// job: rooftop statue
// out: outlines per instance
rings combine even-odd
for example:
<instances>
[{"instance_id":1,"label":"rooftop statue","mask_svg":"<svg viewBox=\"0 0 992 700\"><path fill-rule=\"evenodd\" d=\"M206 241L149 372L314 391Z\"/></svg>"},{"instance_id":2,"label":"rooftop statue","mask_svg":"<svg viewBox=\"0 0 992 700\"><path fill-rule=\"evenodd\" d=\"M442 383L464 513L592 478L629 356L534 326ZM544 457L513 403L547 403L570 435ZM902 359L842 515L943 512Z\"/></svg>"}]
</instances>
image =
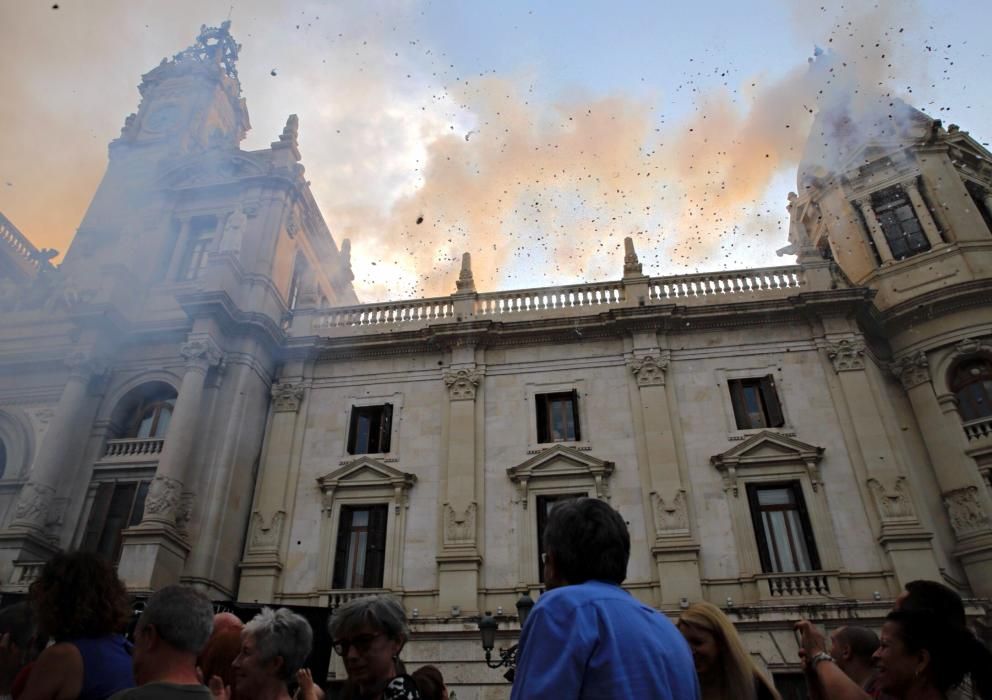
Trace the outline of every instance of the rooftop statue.
<instances>
[{"instance_id":1,"label":"rooftop statue","mask_svg":"<svg viewBox=\"0 0 992 700\"><path fill-rule=\"evenodd\" d=\"M213 62L222 65L227 75L233 78L238 79L236 64L241 45L235 42L229 31L231 23L229 19L217 27L209 27L202 25L198 36L194 44L173 57L173 61L177 63L196 62L204 63Z\"/></svg>"}]
</instances>

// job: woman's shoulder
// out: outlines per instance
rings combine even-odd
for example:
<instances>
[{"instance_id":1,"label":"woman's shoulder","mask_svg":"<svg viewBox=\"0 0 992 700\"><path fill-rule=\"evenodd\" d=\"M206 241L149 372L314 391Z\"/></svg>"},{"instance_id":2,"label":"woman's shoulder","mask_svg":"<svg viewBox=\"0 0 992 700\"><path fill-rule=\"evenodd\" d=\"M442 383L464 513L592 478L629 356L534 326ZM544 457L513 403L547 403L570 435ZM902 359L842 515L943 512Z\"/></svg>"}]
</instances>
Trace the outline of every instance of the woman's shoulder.
<instances>
[{"instance_id":1,"label":"woman's shoulder","mask_svg":"<svg viewBox=\"0 0 992 700\"><path fill-rule=\"evenodd\" d=\"M392 679L383 691L383 700L421 700L421 695L412 677L408 675L400 675Z\"/></svg>"}]
</instances>

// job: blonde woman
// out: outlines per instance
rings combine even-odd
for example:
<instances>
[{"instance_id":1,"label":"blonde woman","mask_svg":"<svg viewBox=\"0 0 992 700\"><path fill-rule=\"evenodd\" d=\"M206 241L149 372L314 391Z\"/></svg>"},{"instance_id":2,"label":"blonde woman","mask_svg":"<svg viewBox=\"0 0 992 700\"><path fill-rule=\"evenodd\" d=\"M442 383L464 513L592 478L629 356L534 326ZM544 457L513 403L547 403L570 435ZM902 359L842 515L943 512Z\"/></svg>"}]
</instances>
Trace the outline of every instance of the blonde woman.
<instances>
[{"instance_id":1,"label":"blonde woman","mask_svg":"<svg viewBox=\"0 0 992 700\"><path fill-rule=\"evenodd\" d=\"M745 648L731 621L718 607L707 602L693 603L680 617L677 625L690 646L701 689L701 700L781 700L781 697L765 674L758 668Z\"/></svg>"}]
</instances>

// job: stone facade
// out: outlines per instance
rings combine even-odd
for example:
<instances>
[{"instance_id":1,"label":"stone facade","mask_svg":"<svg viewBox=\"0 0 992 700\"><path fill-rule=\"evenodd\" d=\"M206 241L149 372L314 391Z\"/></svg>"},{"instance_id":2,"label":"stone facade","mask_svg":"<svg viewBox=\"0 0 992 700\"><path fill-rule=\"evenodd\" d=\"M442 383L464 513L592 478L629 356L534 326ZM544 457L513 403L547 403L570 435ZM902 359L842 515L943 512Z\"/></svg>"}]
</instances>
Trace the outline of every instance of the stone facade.
<instances>
[{"instance_id":1,"label":"stone facade","mask_svg":"<svg viewBox=\"0 0 992 700\"><path fill-rule=\"evenodd\" d=\"M984 617L992 590L992 415L965 414L955 371L992 361L992 249L989 153L965 133L910 110L900 137L859 144L842 172L827 171L812 148L799 170L800 196L790 198L790 248L797 265L675 277L647 277L628 239L619 281L497 293L477 293L467 254L450 297L359 305L352 289L347 240L337 247L304 180L293 115L272 148L248 153L237 147L249 124L235 69L237 47L224 27L204 30L195 45L143 76L141 105L111 146L108 171L61 266L17 278L0 316L0 434L7 460L0 484L0 590L22 591L45 558L59 547L110 548L129 587L142 592L176 580L199 585L217 600L329 606L374 589L399 594L415 624L406 659L438 664L461 699L506 697L508 685L483 665L476 624L482 611L496 611L505 645L515 638L514 605L521 594L540 595L538 529L553 498L582 495L606 499L628 520L633 543L627 590L670 615L701 597L722 605L737 619L753 653L775 673L797 670L791 622L801 615L877 625L905 582L918 578L942 579L972 599L970 613ZM762 493L790 498L791 530L763 529ZM785 532L806 540L788 564L774 537ZM888 206L903 206L919 227L895 231Z\"/></svg>"}]
</instances>

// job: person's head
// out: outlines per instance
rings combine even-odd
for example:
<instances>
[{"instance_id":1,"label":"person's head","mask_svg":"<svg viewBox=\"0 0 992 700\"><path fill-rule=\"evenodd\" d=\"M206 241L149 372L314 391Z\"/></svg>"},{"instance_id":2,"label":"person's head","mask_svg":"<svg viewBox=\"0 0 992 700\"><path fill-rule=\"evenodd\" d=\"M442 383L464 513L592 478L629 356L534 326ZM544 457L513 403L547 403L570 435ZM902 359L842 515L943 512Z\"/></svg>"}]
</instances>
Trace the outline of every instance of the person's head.
<instances>
[{"instance_id":1,"label":"person's head","mask_svg":"<svg viewBox=\"0 0 992 700\"><path fill-rule=\"evenodd\" d=\"M966 674L971 674L972 683L980 698L992 698L992 653L981 644L967 628L928 609L915 610L898 610L889 614L882 630L880 647L874 654L878 684L883 691L898 698L904 697L913 690L931 689L943 693L961 683Z\"/></svg>"},{"instance_id":2,"label":"person's head","mask_svg":"<svg viewBox=\"0 0 992 700\"><path fill-rule=\"evenodd\" d=\"M943 618L947 621L964 627L966 623L966 617L963 602L959 594L947 586L936 581L919 579L910 582L905 585L905 590L895 599L894 610L899 611L909 611L928 610Z\"/></svg>"},{"instance_id":3,"label":"person's head","mask_svg":"<svg viewBox=\"0 0 992 700\"><path fill-rule=\"evenodd\" d=\"M44 566L37 580L31 585L30 596L41 633L59 639L79 637L97 637L122 631L130 618L131 612L126 589L109 562L97 554L85 552L59 553L53 556Z\"/></svg>"},{"instance_id":4,"label":"person's head","mask_svg":"<svg viewBox=\"0 0 992 700\"><path fill-rule=\"evenodd\" d=\"M724 689L734 689L738 697L754 699L756 678L773 691L773 686L752 660L732 622L719 608L710 603L704 601L691 604L678 619L677 626L689 644L697 673L702 685L718 685Z\"/></svg>"},{"instance_id":5,"label":"person's head","mask_svg":"<svg viewBox=\"0 0 992 700\"><path fill-rule=\"evenodd\" d=\"M163 679L173 672L194 672L197 656L206 644L213 627L213 607L208 598L198 591L187 586L172 585L161 589L149 598L136 626L134 649L132 658L136 680L139 685Z\"/></svg>"},{"instance_id":6,"label":"person's head","mask_svg":"<svg viewBox=\"0 0 992 700\"><path fill-rule=\"evenodd\" d=\"M873 631L865 627L857 626L846 626L835 629L830 635L831 646L828 652L842 670L850 676L852 672L870 670L873 663L872 657L879 645L879 638Z\"/></svg>"},{"instance_id":7,"label":"person's head","mask_svg":"<svg viewBox=\"0 0 992 700\"><path fill-rule=\"evenodd\" d=\"M349 680L365 691L383 686L399 673L399 655L409 636L409 629L406 616L401 604L391 596L368 596L351 601L338 608L330 619L328 627L335 651L342 656Z\"/></svg>"},{"instance_id":8,"label":"person's head","mask_svg":"<svg viewBox=\"0 0 992 700\"><path fill-rule=\"evenodd\" d=\"M234 614L229 612L221 612L214 615L213 620L213 633L215 634L231 630L237 631L239 635L245 624Z\"/></svg>"},{"instance_id":9,"label":"person's head","mask_svg":"<svg viewBox=\"0 0 992 700\"><path fill-rule=\"evenodd\" d=\"M39 642L35 617L28 602L20 602L0 610L0 637L7 635L11 654L0 655L0 694L10 694L10 685L18 672L37 656L44 644Z\"/></svg>"},{"instance_id":10,"label":"person's head","mask_svg":"<svg viewBox=\"0 0 992 700\"><path fill-rule=\"evenodd\" d=\"M236 690L241 697L250 697L261 689L285 684L305 662L311 651L313 635L312 629L306 619L286 608L273 609L265 607L243 628L241 651L232 664L236 681Z\"/></svg>"},{"instance_id":11,"label":"person's head","mask_svg":"<svg viewBox=\"0 0 992 700\"><path fill-rule=\"evenodd\" d=\"M432 665L426 665L414 671L411 675L420 693L423 700L448 700L448 692L442 675L439 669Z\"/></svg>"},{"instance_id":12,"label":"person's head","mask_svg":"<svg viewBox=\"0 0 992 700\"><path fill-rule=\"evenodd\" d=\"M551 511L545 529L543 542L546 555L544 578L547 588L579 584L592 580L601 580L619 585L626 578L630 549L630 539L627 527L621 515L605 502L591 497L560 501Z\"/></svg>"},{"instance_id":13,"label":"person's head","mask_svg":"<svg viewBox=\"0 0 992 700\"><path fill-rule=\"evenodd\" d=\"M214 676L219 677L225 686L229 686L235 691L236 681L232 664L241 651L241 633L245 624L233 613L223 612L215 615L213 621L213 630L207 643L198 658L198 665L206 682Z\"/></svg>"}]
</instances>

